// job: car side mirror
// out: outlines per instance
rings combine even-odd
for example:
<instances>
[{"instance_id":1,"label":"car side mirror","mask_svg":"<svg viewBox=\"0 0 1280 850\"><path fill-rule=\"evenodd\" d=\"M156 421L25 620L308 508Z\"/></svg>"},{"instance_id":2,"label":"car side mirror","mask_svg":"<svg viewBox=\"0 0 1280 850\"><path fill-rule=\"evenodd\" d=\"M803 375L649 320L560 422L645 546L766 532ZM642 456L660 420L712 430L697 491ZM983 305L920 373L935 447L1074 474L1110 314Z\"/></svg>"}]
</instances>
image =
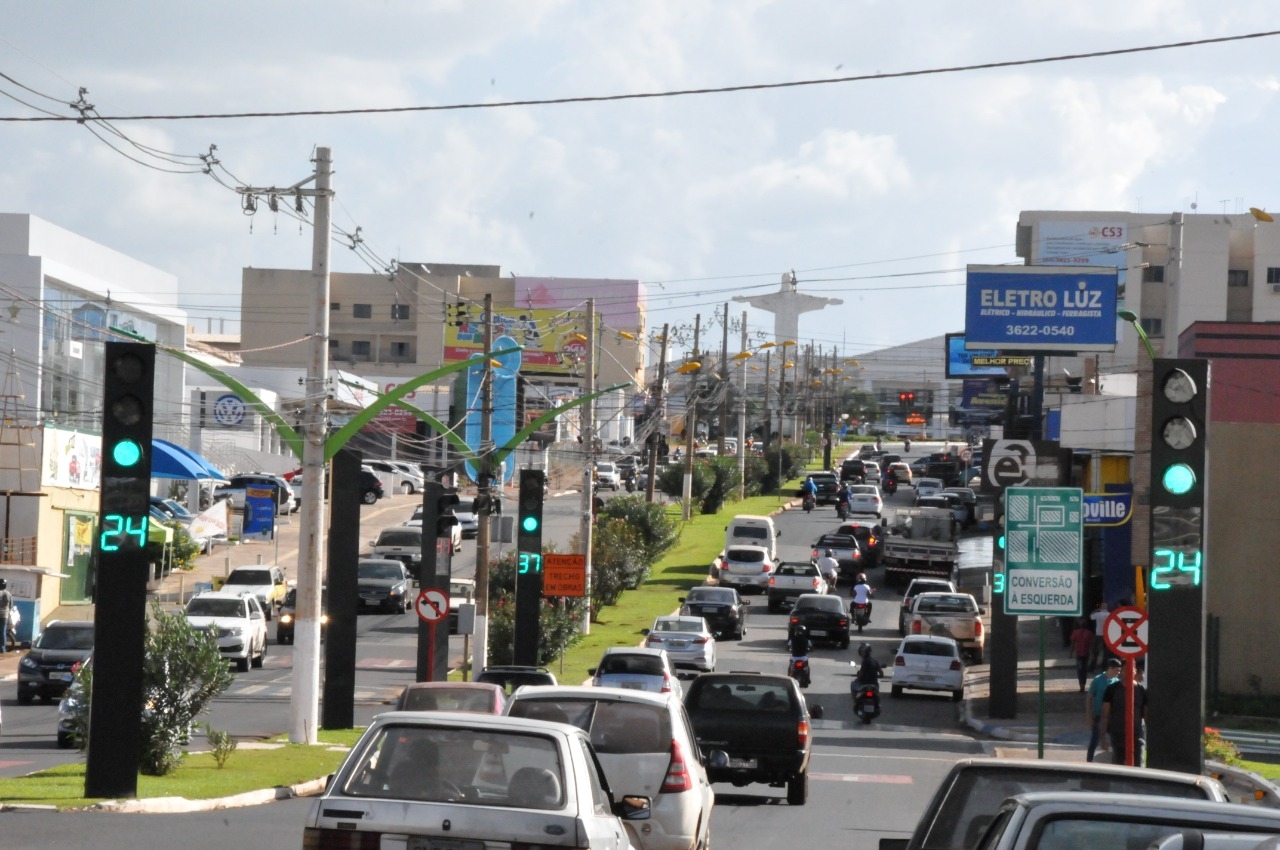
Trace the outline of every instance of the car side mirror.
<instances>
[{"instance_id":1,"label":"car side mirror","mask_svg":"<svg viewBox=\"0 0 1280 850\"><path fill-rule=\"evenodd\" d=\"M823 718L824 712L823 707L819 704L815 704L810 709L810 714L811 718L818 720Z\"/></svg>"},{"instance_id":2,"label":"car side mirror","mask_svg":"<svg viewBox=\"0 0 1280 850\"><path fill-rule=\"evenodd\" d=\"M624 820L648 820L651 816L651 798L637 795L625 795L619 803L615 804L614 811L617 816Z\"/></svg>"},{"instance_id":3,"label":"car side mirror","mask_svg":"<svg viewBox=\"0 0 1280 850\"><path fill-rule=\"evenodd\" d=\"M986 615L987 611L985 607L979 607L978 612L981 615Z\"/></svg>"},{"instance_id":4,"label":"car side mirror","mask_svg":"<svg viewBox=\"0 0 1280 850\"><path fill-rule=\"evenodd\" d=\"M594 667L593 668L589 668L587 671L589 675L594 676L596 673L598 668Z\"/></svg>"},{"instance_id":5,"label":"car side mirror","mask_svg":"<svg viewBox=\"0 0 1280 850\"><path fill-rule=\"evenodd\" d=\"M651 630L648 628L643 628L640 633L643 635L647 636L649 635Z\"/></svg>"},{"instance_id":6,"label":"car side mirror","mask_svg":"<svg viewBox=\"0 0 1280 850\"><path fill-rule=\"evenodd\" d=\"M729 762L729 755L723 750L718 749L710 751L706 762L707 766L713 769L719 770L728 768Z\"/></svg>"},{"instance_id":7,"label":"car side mirror","mask_svg":"<svg viewBox=\"0 0 1280 850\"><path fill-rule=\"evenodd\" d=\"M263 613L259 610L255 610L250 613L250 620L258 620L263 619Z\"/></svg>"},{"instance_id":8,"label":"car side mirror","mask_svg":"<svg viewBox=\"0 0 1280 850\"><path fill-rule=\"evenodd\" d=\"M678 597L678 601L682 603L686 602L686 597L682 596L683 597Z\"/></svg>"},{"instance_id":9,"label":"car side mirror","mask_svg":"<svg viewBox=\"0 0 1280 850\"><path fill-rule=\"evenodd\" d=\"M751 604L750 600L746 599L740 599L740 604L744 606L748 606Z\"/></svg>"}]
</instances>

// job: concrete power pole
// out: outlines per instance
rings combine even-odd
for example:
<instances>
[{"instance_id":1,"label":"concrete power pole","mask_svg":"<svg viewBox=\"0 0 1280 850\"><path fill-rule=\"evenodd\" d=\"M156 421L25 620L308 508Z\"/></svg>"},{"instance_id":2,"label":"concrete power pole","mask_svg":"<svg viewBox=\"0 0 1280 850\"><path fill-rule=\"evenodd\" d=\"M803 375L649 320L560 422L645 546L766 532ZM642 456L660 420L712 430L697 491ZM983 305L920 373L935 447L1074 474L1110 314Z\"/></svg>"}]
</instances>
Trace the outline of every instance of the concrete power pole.
<instances>
[{"instance_id":1,"label":"concrete power pole","mask_svg":"<svg viewBox=\"0 0 1280 850\"><path fill-rule=\"evenodd\" d=\"M738 420L737 454L739 478L738 493L738 500L745 498L745 460L747 431L746 430L746 398L747 376L746 361L741 361L739 365L740 372L739 387L740 392L737 406ZM747 311L743 311L742 317L741 340L741 351L746 353L748 344L747 319Z\"/></svg>"},{"instance_id":2,"label":"concrete power pole","mask_svg":"<svg viewBox=\"0 0 1280 850\"><path fill-rule=\"evenodd\" d=\"M590 634L590 608L592 573L592 562L595 468L595 400L590 400L585 406L583 412L583 444L586 452L583 476L583 491L580 536L585 569L585 586L587 603L581 625L581 634ZM594 299L587 299L587 341L585 363L585 391L589 396L595 392L595 369L596 323Z\"/></svg>"},{"instance_id":3,"label":"concrete power pole","mask_svg":"<svg viewBox=\"0 0 1280 850\"><path fill-rule=\"evenodd\" d=\"M726 446L725 439L728 428L728 405L729 363L727 355L727 345L729 329L728 317L729 313L729 303L724 304L722 335L721 370L721 397L719 421L719 428L720 432L717 445L717 454L720 458L725 455ZM744 439L740 433L739 444Z\"/></svg>"},{"instance_id":4,"label":"concrete power pole","mask_svg":"<svg viewBox=\"0 0 1280 850\"><path fill-rule=\"evenodd\" d=\"M297 615L290 709L289 740L294 743L316 744L318 727L321 593L324 569L324 489L325 471L324 446L327 435L327 395L329 324L331 210L333 193L331 148L318 146L315 153L315 174L296 186L276 193L315 196L312 269L312 333L308 348L309 355L304 397L306 402L303 447L299 548L296 572ZM299 188L314 179L314 191Z\"/></svg>"},{"instance_id":5,"label":"concrete power pole","mask_svg":"<svg viewBox=\"0 0 1280 850\"><path fill-rule=\"evenodd\" d=\"M685 521L690 520L692 515L692 487L693 465L695 449L696 405L698 379L701 373L701 368L691 373L689 388L687 392L685 422L685 452L682 494L682 516ZM692 357L696 361L699 355L700 313L695 316L695 325Z\"/></svg>"},{"instance_id":6,"label":"concrete power pole","mask_svg":"<svg viewBox=\"0 0 1280 850\"><path fill-rule=\"evenodd\" d=\"M492 318L493 298L491 293L484 296L483 371L481 401L480 455L476 466L479 479L477 491L478 496L488 495L492 506L492 458L493 454L492 435L492 415L493 411L492 372L493 328ZM490 531L491 526L490 509L477 513L475 642L470 679L487 666L487 612L489 593ZM501 499L501 487L497 496Z\"/></svg>"},{"instance_id":7,"label":"concrete power pole","mask_svg":"<svg viewBox=\"0 0 1280 850\"><path fill-rule=\"evenodd\" d=\"M665 388L669 325L664 323L660 345L660 356L657 374L657 383L654 398L653 426L649 436L648 476L646 481L645 496L647 504L654 501L657 472L657 457L666 425L664 387Z\"/></svg>"}]
</instances>

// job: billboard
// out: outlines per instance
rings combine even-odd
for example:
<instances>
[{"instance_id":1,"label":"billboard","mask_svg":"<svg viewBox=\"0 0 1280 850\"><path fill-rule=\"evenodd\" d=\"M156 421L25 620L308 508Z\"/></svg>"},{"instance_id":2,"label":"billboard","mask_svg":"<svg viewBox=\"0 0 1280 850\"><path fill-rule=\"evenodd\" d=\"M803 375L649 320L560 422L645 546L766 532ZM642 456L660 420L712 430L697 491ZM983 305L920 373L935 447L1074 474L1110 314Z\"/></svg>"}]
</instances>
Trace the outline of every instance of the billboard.
<instances>
[{"instance_id":1,"label":"billboard","mask_svg":"<svg viewBox=\"0 0 1280 850\"><path fill-rule=\"evenodd\" d=\"M945 335L946 356L945 367L945 377L949 379L958 379L984 376L1007 377L1009 366L1032 366L1032 357L1006 355L995 349L965 349L965 333L950 333Z\"/></svg>"},{"instance_id":2,"label":"billboard","mask_svg":"<svg viewBox=\"0 0 1280 850\"><path fill-rule=\"evenodd\" d=\"M1102 222L1040 221L1038 229L1038 254L1035 261L1037 265L1117 267L1117 304L1120 309L1124 306L1128 258L1126 247L1131 245L1126 224L1122 221Z\"/></svg>"},{"instance_id":3,"label":"billboard","mask_svg":"<svg viewBox=\"0 0 1280 850\"><path fill-rule=\"evenodd\" d=\"M586 319L584 312L544 309L500 309L494 311L494 337L511 337L523 347L521 374L544 374L577 375L581 373L586 351L585 335ZM464 361L483 352L484 316L482 306L460 302L444 329L444 358L446 362Z\"/></svg>"},{"instance_id":4,"label":"billboard","mask_svg":"<svg viewBox=\"0 0 1280 850\"><path fill-rule=\"evenodd\" d=\"M967 271L965 344L968 350L990 348L1004 351L1070 352L1113 351L1116 343L1117 272L1115 268L1082 267L992 266L969 265Z\"/></svg>"}]
</instances>

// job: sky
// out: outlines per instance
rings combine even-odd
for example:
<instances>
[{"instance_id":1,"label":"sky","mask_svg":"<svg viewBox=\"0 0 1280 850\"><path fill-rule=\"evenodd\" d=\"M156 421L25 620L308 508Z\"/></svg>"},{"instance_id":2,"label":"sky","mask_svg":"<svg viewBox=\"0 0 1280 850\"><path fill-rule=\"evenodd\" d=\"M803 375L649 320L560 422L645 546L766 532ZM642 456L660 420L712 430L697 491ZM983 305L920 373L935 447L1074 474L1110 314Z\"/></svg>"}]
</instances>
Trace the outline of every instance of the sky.
<instances>
[{"instance_id":1,"label":"sky","mask_svg":"<svg viewBox=\"0 0 1280 850\"><path fill-rule=\"evenodd\" d=\"M9 6L0 39L0 119L74 115L80 88L104 123L0 121L0 211L32 214L173 274L192 326L237 333L242 267L310 268L312 228L286 212L245 214L234 186L289 186L311 175L314 147L329 146L334 160L334 271L382 271L395 261L499 265L506 276L640 279L648 287L650 327L707 322L732 296L767 292L793 269L801 290L845 302L801 317L801 340L852 355L963 329L964 265L1015 263L1014 230L1020 210L1221 211L1280 208L1278 36L1052 63L705 94L543 105L491 106L508 102L764 85L921 71L1108 51L1280 30L1276 0L1073 0L1069 3L930 0L643 0L365 0L359 3L230 0L210 6L130 0L46 0ZM365 110L446 105L488 108L304 116L128 120L124 117ZM771 315L751 310L748 330L772 332ZM200 157L213 147L218 164L207 175Z\"/></svg>"}]
</instances>

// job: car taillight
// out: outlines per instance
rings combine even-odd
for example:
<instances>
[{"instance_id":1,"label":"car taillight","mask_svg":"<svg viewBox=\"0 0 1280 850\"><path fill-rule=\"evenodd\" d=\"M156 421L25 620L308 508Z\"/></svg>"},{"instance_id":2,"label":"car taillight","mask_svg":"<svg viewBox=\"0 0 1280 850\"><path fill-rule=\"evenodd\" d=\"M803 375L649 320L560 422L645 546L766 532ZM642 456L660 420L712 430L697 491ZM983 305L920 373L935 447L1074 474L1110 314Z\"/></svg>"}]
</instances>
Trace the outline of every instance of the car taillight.
<instances>
[{"instance_id":1,"label":"car taillight","mask_svg":"<svg viewBox=\"0 0 1280 850\"><path fill-rule=\"evenodd\" d=\"M905 660L903 656L899 655L894 658L894 666L905 666Z\"/></svg>"},{"instance_id":2,"label":"car taillight","mask_svg":"<svg viewBox=\"0 0 1280 850\"><path fill-rule=\"evenodd\" d=\"M845 627L848 625L848 621L846 617L841 617L838 622L839 627Z\"/></svg>"},{"instance_id":3,"label":"car taillight","mask_svg":"<svg viewBox=\"0 0 1280 850\"><path fill-rule=\"evenodd\" d=\"M912 630L913 634L922 634L922 625L921 621L917 620L912 623Z\"/></svg>"},{"instance_id":4,"label":"car taillight","mask_svg":"<svg viewBox=\"0 0 1280 850\"><path fill-rule=\"evenodd\" d=\"M949 669L954 671L962 669L962 665L960 659L953 659L949 667Z\"/></svg>"},{"instance_id":5,"label":"car taillight","mask_svg":"<svg viewBox=\"0 0 1280 850\"><path fill-rule=\"evenodd\" d=\"M661 689L661 693L671 693L671 685L670 678L669 674L665 673L663 675L663 683Z\"/></svg>"},{"instance_id":6,"label":"car taillight","mask_svg":"<svg viewBox=\"0 0 1280 850\"><path fill-rule=\"evenodd\" d=\"M819 583L820 579L816 577L812 579L812 585L815 589L819 587Z\"/></svg>"},{"instance_id":7,"label":"car taillight","mask_svg":"<svg viewBox=\"0 0 1280 850\"><path fill-rule=\"evenodd\" d=\"M670 754L670 760L664 780L659 792L661 794L685 792L691 790L693 786L692 780L678 742L674 738L671 743Z\"/></svg>"},{"instance_id":8,"label":"car taillight","mask_svg":"<svg viewBox=\"0 0 1280 850\"><path fill-rule=\"evenodd\" d=\"M799 617L796 615L792 615L789 620L791 625L795 625L799 623Z\"/></svg>"},{"instance_id":9,"label":"car taillight","mask_svg":"<svg viewBox=\"0 0 1280 850\"><path fill-rule=\"evenodd\" d=\"M869 546L873 546L877 543L876 537L872 536L868 538L868 544Z\"/></svg>"},{"instance_id":10,"label":"car taillight","mask_svg":"<svg viewBox=\"0 0 1280 850\"><path fill-rule=\"evenodd\" d=\"M776 579L775 578L771 576L769 579L768 584L772 586L776 583Z\"/></svg>"},{"instance_id":11,"label":"car taillight","mask_svg":"<svg viewBox=\"0 0 1280 850\"><path fill-rule=\"evenodd\" d=\"M772 569L772 565L765 561L762 565L762 572L769 573Z\"/></svg>"},{"instance_id":12,"label":"car taillight","mask_svg":"<svg viewBox=\"0 0 1280 850\"><path fill-rule=\"evenodd\" d=\"M302 843L303 850L379 850L382 836L380 832L353 831L348 829L305 828Z\"/></svg>"},{"instance_id":13,"label":"car taillight","mask_svg":"<svg viewBox=\"0 0 1280 850\"><path fill-rule=\"evenodd\" d=\"M812 558L816 560L819 556L819 552L815 549L812 553Z\"/></svg>"},{"instance_id":14,"label":"car taillight","mask_svg":"<svg viewBox=\"0 0 1280 850\"><path fill-rule=\"evenodd\" d=\"M704 636L693 639L693 643L699 645L706 644L708 641L710 639Z\"/></svg>"},{"instance_id":15,"label":"car taillight","mask_svg":"<svg viewBox=\"0 0 1280 850\"><path fill-rule=\"evenodd\" d=\"M647 639L647 644L658 644L662 643L662 638L655 635L650 635Z\"/></svg>"},{"instance_id":16,"label":"car taillight","mask_svg":"<svg viewBox=\"0 0 1280 850\"><path fill-rule=\"evenodd\" d=\"M803 747L808 742L810 735L810 726L807 719L803 719L799 721L797 729L798 739L798 744Z\"/></svg>"},{"instance_id":17,"label":"car taillight","mask_svg":"<svg viewBox=\"0 0 1280 850\"><path fill-rule=\"evenodd\" d=\"M980 637L983 632L983 627L981 619L975 620L974 631L974 637Z\"/></svg>"}]
</instances>

